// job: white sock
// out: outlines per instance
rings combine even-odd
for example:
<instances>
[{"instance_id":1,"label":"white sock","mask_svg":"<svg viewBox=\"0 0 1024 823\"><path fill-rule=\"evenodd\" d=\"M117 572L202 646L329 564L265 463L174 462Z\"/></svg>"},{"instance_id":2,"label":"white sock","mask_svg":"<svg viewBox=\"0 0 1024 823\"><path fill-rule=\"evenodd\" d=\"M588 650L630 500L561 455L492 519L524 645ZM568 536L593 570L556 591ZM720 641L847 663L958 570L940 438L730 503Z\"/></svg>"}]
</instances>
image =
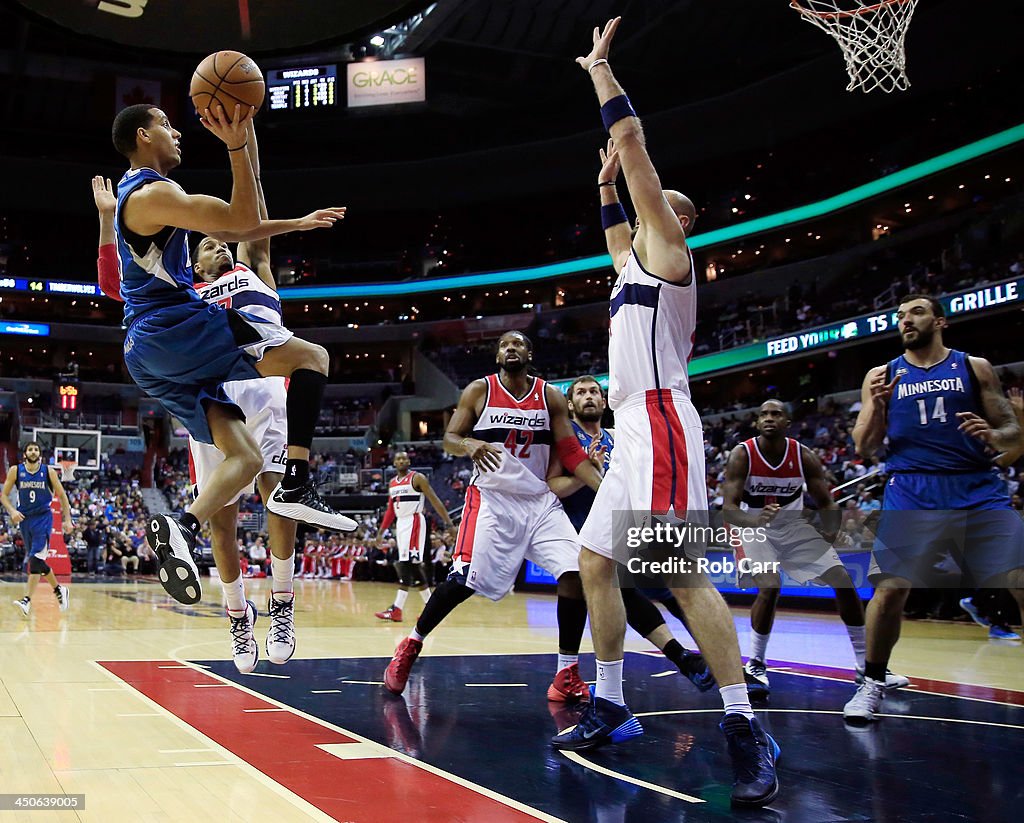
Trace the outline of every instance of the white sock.
<instances>
[{"instance_id":1,"label":"white sock","mask_svg":"<svg viewBox=\"0 0 1024 823\"><path fill-rule=\"evenodd\" d=\"M578 655L568 655L559 653L557 663L556 674L562 670L570 666L578 664Z\"/></svg>"},{"instance_id":2,"label":"white sock","mask_svg":"<svg viewBox=\"0 0 1024 823\"><path fill-rule=\"evenodd\" d=\"M409 637L412 639L422 643L425 638L414 628L410 633Z\"/></svg>"},{"instance_id":3,"label":"white sock","mask_svg":"<svg viewBox=\"0 0 1024 823\"><path fill-rule=\"evenodd\" d=\"M751 628L751 637L750 658L766 662L766 649L770 638L770 634L761 634Z\"/></svg>"},{"instance_id":4,"label":"white sock","mask_svg":"<svg viewBox=\"0 0 1024 823\"><path fill-rule=\"evenodd\" d=\"M424 603L426 603L429 601L433 591L429 588L424 588L419 590L419 593Z\"/></svg>"},{"instance_id":5,"label":"white sock","mask_svg":"<svg viewBox=\"0 0 1024 823\"><path fill-rule=\"evenodd\" d=\"M406 590L399 589L396 594L393 605L399 609L401 609L404 607L406 600L408 596L408 591Z\"/></svg>"},{"instance_id":6,"label":"white sock","mask_svg":"<svg viewBox=\"0 0 1024 823\"><path fill-rule=\"evenodd\" d=\"M846 625L856 659L856 665L858 669L863 670L866 664L866 628L864 625L858 626L854 626Z\"/></svg>"},{"instance_id":7,"label":"white sock","mask_svg":"<svg viewBox=\"0 0 1024 823\"><path fill-rule=\"evenodd\" d=\"M752 710L748 695L746 684L742 683L721 687L720 691L723 701L725 714L740 714L752 720L755 716Z\"/></svg>"},{"instance_id":8,"label":"white sock","mask_svg":"<svg viewBox=\"0 0 1024 823\"><path fill-rule=\"evenodd\" d=\"M294 564L294 557L282 560L271 554L271 566L273 582L272 591L276 594L288 593L293 591Z\"/></svg>"},{"instance_id":9,"label":"white sock","mask_svg":"<svg viewBox=\"0 0 1024 823\"><path fill-rule=\"evenodd\" d=\"M597 661L597 680L595 690L595 696L608 700L620 706L625 706L622 689L623 659L615 661Z\"/></svg>"},{"instance_id":10,"label":"white sock","mask_svg":"<svg viewBox=\"0 0 1024 823\"><path fill-rule=\"evenodd\" d=\"M240 575L236 580L229 582L221 580L221 584L223 589L226 600L228 612L237 615L246 611L246 602L243 579Z\"/></svg>"}]
</instances>

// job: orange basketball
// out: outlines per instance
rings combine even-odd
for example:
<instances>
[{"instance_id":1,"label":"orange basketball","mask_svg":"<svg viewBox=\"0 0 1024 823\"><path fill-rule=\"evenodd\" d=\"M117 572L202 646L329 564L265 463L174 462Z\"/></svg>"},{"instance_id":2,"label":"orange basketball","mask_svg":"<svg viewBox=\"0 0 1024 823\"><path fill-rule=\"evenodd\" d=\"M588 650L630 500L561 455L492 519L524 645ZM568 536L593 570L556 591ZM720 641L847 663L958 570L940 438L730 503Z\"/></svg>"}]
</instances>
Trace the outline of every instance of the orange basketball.
<instances>
[{"instance_id":1,"label":"orange basketball","mask_svg":"<svg viewBox=\"0 0 1024 823\"><path fill-rule=\"evenodd\" d=\"M262 105L265 94L264 78L259 68L253 60L240 52L227 50L216 52L204 58L195 71L191 81L189 94L198 113L202 114L205 108L213 109L218 102L222 105L228 118L232 117L235 105L252 106L258 110Z\"/></svg>"}]
</instances>

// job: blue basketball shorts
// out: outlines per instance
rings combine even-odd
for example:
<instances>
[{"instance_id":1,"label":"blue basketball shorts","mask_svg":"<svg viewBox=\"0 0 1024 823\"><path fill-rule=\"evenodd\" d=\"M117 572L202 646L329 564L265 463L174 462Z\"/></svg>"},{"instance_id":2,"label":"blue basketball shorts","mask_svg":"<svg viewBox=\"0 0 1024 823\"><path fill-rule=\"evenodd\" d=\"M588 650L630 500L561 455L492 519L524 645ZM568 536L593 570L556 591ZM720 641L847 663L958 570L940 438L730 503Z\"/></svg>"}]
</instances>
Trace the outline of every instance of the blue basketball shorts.
<instances>
[{"instance_id":1,"label":"blue basketball shorts","mask_svg":"<svg viewBox=\"0 0 1024 823\"><path fill-rule=\"evenodd\" d=\"M41 559L45 559L48 550L53 521L53 516L51 510L47 509L41 512L27 515L19 527L24 544L26 558L41 554Z\"/></svg>"},{"instance_id":2,"label":"blue basketball shorts","mask_svg":"<svg viewBox=\"0 0 1024 823\"><path fill-rule=\"evenodd\" d=\"M206 405L211 402L233 407L243 420L244 414L222 389L225 382L262 378L255 365L267 350L285 343L294 335L283 327L240 311L194 301L155 310L140 317L128 329L124 346L125 361L132 378L143 391L161 402L165 409L180 420L192 438L202 443L213 443L206 415Z\"/></svg>"},{"instance_id":3,"label":"blue basketball shorts","mask_svg":"<svg viewBox=\"0 0 1024 823\"><path fill-rule=\"evenodd\" d=\"M954 559L971 585L983 587L1000 584L999 577L1009 571L1024 567L1024 519L1011 508L1006 486L992 470L965 474L894 474L887 484L873 552L873 575L903 577L920 586L942 586L942 576L937 566L947 554Z\"/></svg>"}]
</instances>

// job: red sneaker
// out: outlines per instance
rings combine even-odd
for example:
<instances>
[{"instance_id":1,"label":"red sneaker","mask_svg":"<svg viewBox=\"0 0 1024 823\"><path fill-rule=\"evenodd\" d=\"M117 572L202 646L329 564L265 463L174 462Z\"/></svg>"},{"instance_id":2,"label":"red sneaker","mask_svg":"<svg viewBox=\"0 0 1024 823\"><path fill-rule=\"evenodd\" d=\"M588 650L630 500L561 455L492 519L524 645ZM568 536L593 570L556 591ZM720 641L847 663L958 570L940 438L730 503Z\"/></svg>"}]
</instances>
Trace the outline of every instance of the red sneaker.
<instances>
[{"instance_id":1,"label":"red sneaker","mask_svg":"<svg viewBox=\"0 0 1024 823\"><path fill-rule=\"evenodd\" d=\"M410 637L403 640L397 648L395 653L384 674L384 683L386 688L394 694L399 695L403 692L413 665L422 650L423 643Z\"/></svg>"},{"instance_id":2,"label":"red sneaker","mask_svg":"<svg viewBox=\"0 0 1024 823\"><path fill-rule=\"evenodd\" d=\"M586 702L590 700L590 693L589 688L579 675L578 664L573 664L558 672L548 690L547 695L549 701L569 703Z\"/></svg>"},{"instance_id":3,"label":"red sneaker","mask_svg":"<svg viewBox=\"0 0 1024 823\"><path fill-rule=\"evenodd\" d=\"M394 605L383 611L375 613L375 616L380 619L393 622L402 622L403 617L402 610Z\"/></svg>"}]
</instances>

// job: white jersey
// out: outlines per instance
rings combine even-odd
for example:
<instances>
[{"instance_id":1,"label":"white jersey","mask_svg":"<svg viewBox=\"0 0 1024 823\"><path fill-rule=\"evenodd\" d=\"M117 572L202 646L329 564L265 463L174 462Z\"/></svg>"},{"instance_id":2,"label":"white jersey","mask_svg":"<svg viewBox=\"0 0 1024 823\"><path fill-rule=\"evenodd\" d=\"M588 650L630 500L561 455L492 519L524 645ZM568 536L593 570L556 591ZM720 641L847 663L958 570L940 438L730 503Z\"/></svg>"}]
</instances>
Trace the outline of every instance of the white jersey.
<instances>
[{"instance_id":1,"label":"white jersey","mask_svg":"<svg viewBox=\"0 0 1024 823\"><path fill-rule=\"evenodd\" d=\"M690 398L688 382L688 362L692 354L696 325L696 276L691 253L691 281L685 286L667 281L645 271L637 259L635 249L630 254L613 287L610 300L609 381L608 402L613 411L631 396L651 390L671 390Z\"/></svg>"},{"instance_id":2,"label":"white jersey","mask_svg":"<svg viewBox=\"0 0 1024 823\"><path fill-rule=\"evenodd\" d=\"M396 519L406 518L424 512L425 498L424 494L413 487L413 482L416 472L410 471L403 477L394 477L389 484L389 496Z\"/></svg>"},{"instance_id":3,"label":"white jersey","mask_svg":"<svg viewBox=\"0 0 1024 823\"><path fill-rule=\"evenodd\" d=\"M513 494L526 495L544 494L549 492L546 479L549 466L552 441L551 418L545 395L545 382L535 376L531 386L520 400L514 397L495 374L487 377L487 392L484 407L473 429L473 436L502 450L500 465L497 471L483 471L476 467L470 483L484 489L493 489Z\"/></svg>"},{"instance_id":4,"label":"white jersey","mask_svg":"<svg viewBox=\"0 0 1024 823\"><path fill-rule=\"evenodd\" d=\"M803 493L805 486L800 443L792 438L786 438L786 450L781 461L774 466L762 455L755 437L741 443L747 453L749 469L744 485L742 500L744 509L759 511L769 504L777 504L782 511L794 511L799 512L803 510Z\"/></svg>"},{"instance_id":5,"label":"white jersey","mask_svg":"<svg viewBox=\"0 0 1024 823\"><path fill-rule=\"evenodd\" d=\"M253 270L240 263L211 283L198 283L194 286L200 297L206 302L243 311L283 327L283 318L280 298L276 290L266 284Z\"/></svg>"}]
</instances>

